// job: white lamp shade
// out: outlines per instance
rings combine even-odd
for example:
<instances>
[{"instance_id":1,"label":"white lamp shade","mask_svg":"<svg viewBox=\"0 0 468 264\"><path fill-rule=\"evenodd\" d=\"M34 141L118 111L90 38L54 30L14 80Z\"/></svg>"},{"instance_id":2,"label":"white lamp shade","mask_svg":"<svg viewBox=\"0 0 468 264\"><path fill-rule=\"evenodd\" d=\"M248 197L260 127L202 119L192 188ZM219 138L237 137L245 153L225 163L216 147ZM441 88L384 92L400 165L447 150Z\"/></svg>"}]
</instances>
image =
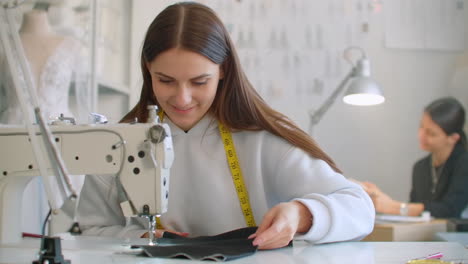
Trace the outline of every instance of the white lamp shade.
<instances>
[{"instance_id":1,"label":"white lamp shade","mask_svg":"<svg viewBox=\"0 0 468 264\"><path fill-rule=\"evenodd\" d=\"M384 103L385 99L381 90L377 83L370 78L365 76L359 76L352 79L346 92L344 98L343 96L343 101L348 104L365 106L366 105L374 105Z\"/></svg>"}]
</instances>

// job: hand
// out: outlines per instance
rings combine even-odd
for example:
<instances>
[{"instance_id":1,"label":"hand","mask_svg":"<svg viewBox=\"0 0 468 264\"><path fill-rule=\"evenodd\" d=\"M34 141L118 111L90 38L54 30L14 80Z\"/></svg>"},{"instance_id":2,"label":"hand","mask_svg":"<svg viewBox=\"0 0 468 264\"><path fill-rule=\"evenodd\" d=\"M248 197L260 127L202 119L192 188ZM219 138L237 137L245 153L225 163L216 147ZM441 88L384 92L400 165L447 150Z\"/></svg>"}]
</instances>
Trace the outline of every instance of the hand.
<instances>
[{"instance_id":1,"label":"hand","mask_svg":"<svg viewBox=\"0 0 468 264\"><path fill-rule=\"evenodd\" d=\"M257 246L261 249L271 249L283 247L289 244L289 243L297 232L307 232L312 225L312 216L308 208L298 201L291 201L293 202L280 203L269 210L264 217L262 222L255 233L248 238L254 238L253 245Z\"/></svg>"},{"instance_id":2,"label":"hand","mask_svg":"<svg viewBox=\"0 0 468 264\"><path fill-rule=\"evenodd\" d=\"M190 234L189 233L183 232L178 232L170 230L158 229L156 229L154 233L156 239L157 238L161 238L163 236L164 232L168 232L176 234L180 236L186 237ZM142 238L149 238L149 232L145 232L141 237Z\"/></svg>"},{"instance_id":3,"label":"hand","mask_svg":"<svg viewBox=\"0 0 468 264\"><path fill-rule=\"evenodd\" d=\"M372 197L376 193L381 191L374 183L368 182L360 182L361 185L368 194Z\"/></svg>"},{"instance_id":4,"label":"hand","mask_svg":"<svg viewBox=\"0 0 468 264\"><path fill-rule=\"evenodd\" d=\"M366 192L368 193L372 200L374 204L374 206L377 212L381 213L390 214L399 214L399 207L400 203L394 200L374 184L369 182L363 182L362 185L363 185Z\"/></svg>"}]
</instances>

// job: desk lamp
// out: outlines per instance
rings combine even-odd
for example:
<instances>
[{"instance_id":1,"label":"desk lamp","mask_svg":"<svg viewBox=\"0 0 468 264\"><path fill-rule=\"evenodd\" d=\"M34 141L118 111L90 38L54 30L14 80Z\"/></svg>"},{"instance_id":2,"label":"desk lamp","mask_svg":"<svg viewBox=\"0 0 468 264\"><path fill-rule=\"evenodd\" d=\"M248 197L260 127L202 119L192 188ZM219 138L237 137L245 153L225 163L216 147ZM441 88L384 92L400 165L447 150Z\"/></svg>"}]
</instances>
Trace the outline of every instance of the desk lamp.
<instances>
[{"instance_id":1,"label":"desk lamp","mask_svg":"<svg viewBox=\"0 0 468 264\"><path fill-rule=\"evenodd\" d=\"M340 83L338 86L319 108L315 111L310 111L310 121L309 132L312 133L313 126L317 124L336 99L340 93L348 87L343 97L343 101L348 104L361 106L381 104L385 101L383 94L378 84L370 78L370 63L365 54L364 50L358 47L349 47L344 52L343 57L352 65L352 69ZM361 52L361 58L358 59L356 63L352 62L350 54L353 49Z\"/></svg>"}]
</instances>

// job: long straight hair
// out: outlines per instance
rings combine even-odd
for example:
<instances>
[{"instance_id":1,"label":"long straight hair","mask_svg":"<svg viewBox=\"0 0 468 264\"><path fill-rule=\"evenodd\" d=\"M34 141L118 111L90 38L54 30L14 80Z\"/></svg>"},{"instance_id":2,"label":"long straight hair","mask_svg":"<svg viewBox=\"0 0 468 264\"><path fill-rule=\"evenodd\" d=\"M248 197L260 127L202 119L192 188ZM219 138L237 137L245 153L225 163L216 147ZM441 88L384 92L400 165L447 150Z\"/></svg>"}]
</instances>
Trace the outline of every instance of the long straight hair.
<instances>
[{"instance_id":1,"label":"long straight hair","mask_svg":"<svg viewBox=\"0 0 468 264\"><path fill-rule=\"evenodd\" d=\"M209 111L219 121L234 131L241 130L257 131L265 130L284 139L308 153L313 157L325 161L337 172L341 172L330 157L320 148L312 138L284 115L269 107L255 90L242 70L239 59L233 44L223 23L211 9L201 4L190 2L181 2L167 7L156 17L149 27L144 40L141 57L141 68L143 76L143 83L139 102L120 122L129 122L137 118L141 122L146 122L148 117L147 108L148 103L159 105L153 91L150 73L146 64L151 62L161 53L173 48L179 48L195 52L204 56L222 67L224 78L219 82L214 101Z\"/></svg>"}]
</instances>

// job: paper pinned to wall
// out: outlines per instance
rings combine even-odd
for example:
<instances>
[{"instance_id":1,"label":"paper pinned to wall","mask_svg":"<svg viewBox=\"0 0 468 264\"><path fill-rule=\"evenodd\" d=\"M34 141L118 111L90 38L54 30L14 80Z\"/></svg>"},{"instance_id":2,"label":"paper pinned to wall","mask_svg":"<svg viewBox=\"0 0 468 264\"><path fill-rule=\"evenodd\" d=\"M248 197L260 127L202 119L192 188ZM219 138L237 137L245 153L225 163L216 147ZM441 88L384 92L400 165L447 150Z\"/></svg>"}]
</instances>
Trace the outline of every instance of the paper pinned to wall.
<instances>
[{"instance_id":1,"label":"paper pinned to wall","mask_svg":"<svg viewBox=\"0 0 468 264\"><path fill-rule=\"evenodd\" d=\"M464 24L465 6L464 0L392 0L385 2L384 10L385 16L385 45L389 48L418 49L423 49L453 51L460 51L465 49L465 39L466 25Z\"/></svg>"},{"instance_id":2,"label":"paper pinned to wall","mask_svg":"<svg viewBox=\"0 0 468 264\"><path fill-rule=\"evenodd\" d=\"M241 61L246 73L258 92L270 103L275 107L285 106L293 100L296 104L317 105L334 89L336 85L351 67L349 63L343 59L343 51L346 47L353 46L363 47L370 30L370 20L371 16L380 12L381 0L296 0L292 1L272 0L238 1L198 0L214 9L228 26L232 38L236 46Z\"/></svg>"}]
</instances>

